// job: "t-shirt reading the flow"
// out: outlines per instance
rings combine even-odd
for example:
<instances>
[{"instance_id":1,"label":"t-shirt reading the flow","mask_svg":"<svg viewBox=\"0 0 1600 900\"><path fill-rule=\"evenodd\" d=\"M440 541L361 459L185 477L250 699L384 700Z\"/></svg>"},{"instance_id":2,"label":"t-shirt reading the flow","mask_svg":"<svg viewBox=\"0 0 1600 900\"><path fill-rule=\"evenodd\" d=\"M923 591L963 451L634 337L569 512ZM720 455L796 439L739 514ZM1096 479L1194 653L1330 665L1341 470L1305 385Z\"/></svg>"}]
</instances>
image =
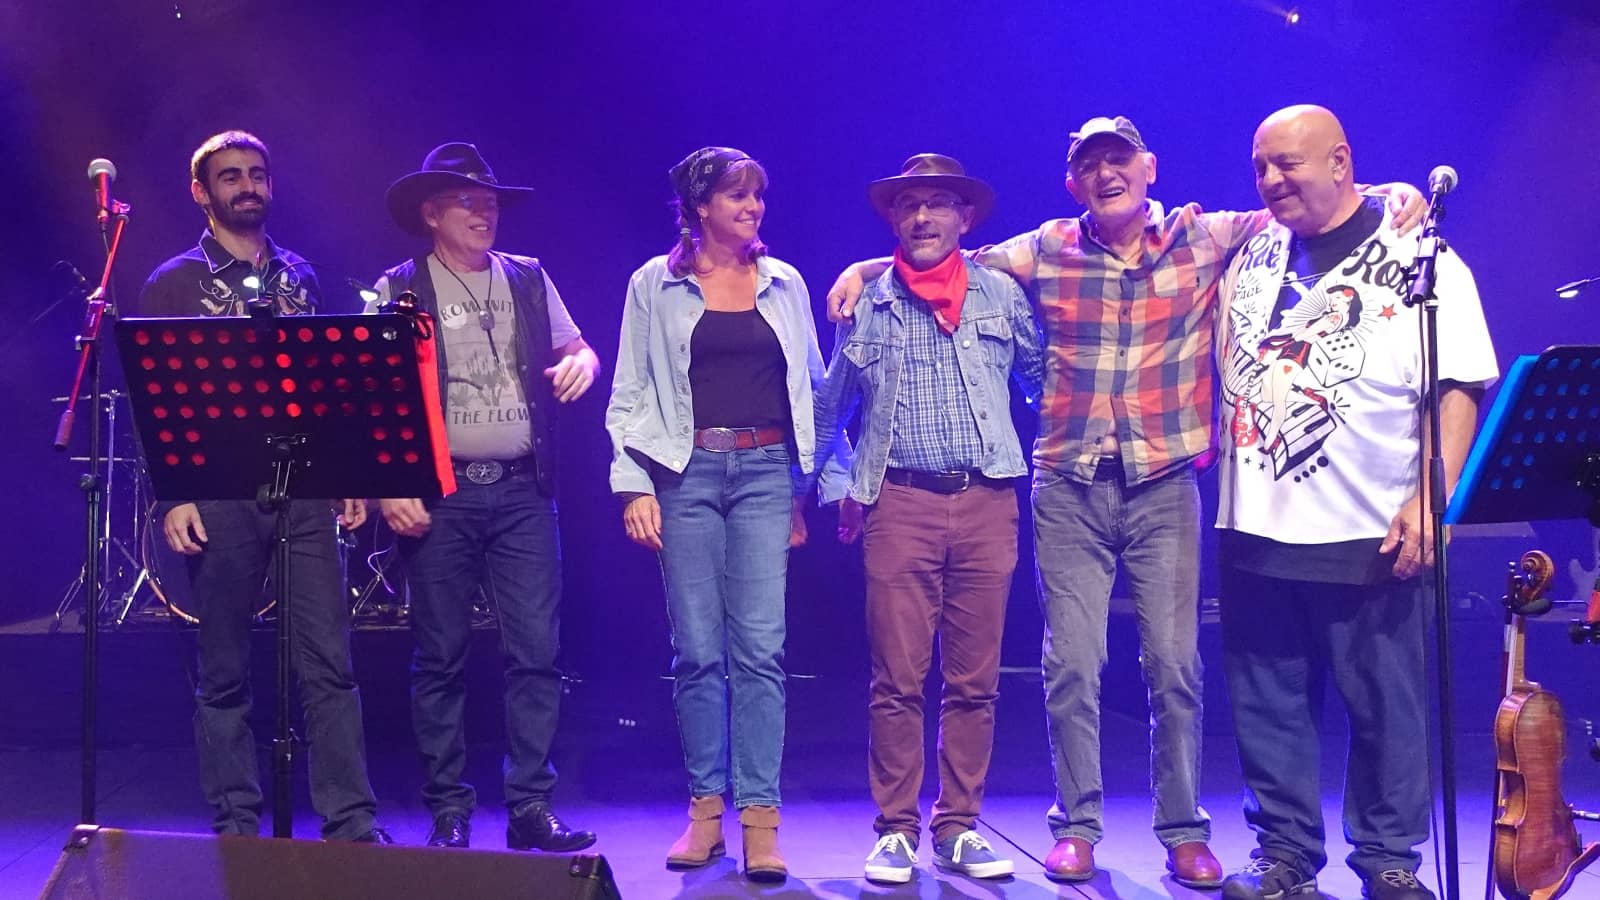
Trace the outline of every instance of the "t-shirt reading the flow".
<instances>
[{"instance_id":1,"label":"t-shirt reading the flow","mask_svg":"<svg viewBox=\"0 0 1600 900\"><path fill-rule=\"evenodd\" d=\"M1231 264L1223 286L1219 352L1223 424L1218 523L1223 563L1269 577L1366 585L1390 578L1392 559L1376 553L1393 517L1417 492L1422 381L1418 310L1404 305L1405 272L1416 252L1417 236L1399 237L1386 222L1380 201L1366 200L1351 218L1326 234L1303 240L1277 224L1248 242ZM1439 258L1440 380L1468 385L1487 384L1498 372L1472 274L1454 253Z\"/></svg>"},{"instance_id":2,"label":"t-shirt reading the flow","mask_svg":"<svg viewBox=\"0 0 1600 900\"><path fill-rule=\"evenodd\" d=\"M478 272L452 272L431 253L428 257L429 276L438 302L438 333L444 344L447 363L445 404L447 435L452 458L512 460L532 452L532 437L526 396L516 370L516 355L514 347L515 309L508 280L500 261L491 255L491 267ZM581 336L548 274L543 274L553 349L559 349ZM389 299L387 278L378 282L379 300L368 306Z\"/></svg>"}]
</instances>

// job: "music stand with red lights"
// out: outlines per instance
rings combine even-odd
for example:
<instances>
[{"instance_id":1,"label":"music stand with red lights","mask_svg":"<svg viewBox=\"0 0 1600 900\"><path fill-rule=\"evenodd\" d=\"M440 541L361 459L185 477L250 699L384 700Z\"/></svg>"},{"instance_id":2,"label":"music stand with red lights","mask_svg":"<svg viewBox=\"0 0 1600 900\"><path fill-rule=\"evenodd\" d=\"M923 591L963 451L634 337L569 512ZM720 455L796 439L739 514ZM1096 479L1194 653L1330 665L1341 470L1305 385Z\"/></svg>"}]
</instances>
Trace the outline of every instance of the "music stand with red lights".
<instances>
[{"instance_id":1,"label":"music stand with red lights","mask_svg":"<svg viewBox=\"0 0 1600 900\"><path fill-rule=\"evenodd\" d=\"M274 837L291 837L290 633L293 626L289 570L289 500L437 496L454 491L431 347L431 330L424 321L405 314L376 315L125 319L116 324L117 345L154 494L160 501L253 500L276 513L277 673L277 724L274 742Z\"/></svg>"}]
</instances>

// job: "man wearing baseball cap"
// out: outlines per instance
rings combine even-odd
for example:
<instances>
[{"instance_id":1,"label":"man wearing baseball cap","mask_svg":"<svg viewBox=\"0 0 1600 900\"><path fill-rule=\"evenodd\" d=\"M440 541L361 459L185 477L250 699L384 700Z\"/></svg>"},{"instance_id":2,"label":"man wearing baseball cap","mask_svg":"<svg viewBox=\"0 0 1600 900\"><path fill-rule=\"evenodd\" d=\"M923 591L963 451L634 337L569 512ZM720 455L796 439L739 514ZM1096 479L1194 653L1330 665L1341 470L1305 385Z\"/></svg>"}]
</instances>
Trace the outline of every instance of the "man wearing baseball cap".
<instances>
[{"instance_id":1,"label":"man wearing baseball cap","mask_svg":"<svg viewBox=\"0 0 1600 900\"><path fill-rule=\"evenodd\" d=\"M943 680L938 739L939 794L933 806L934 864L978 879L1010 876L1014 868L975 830L992 748L1004 614L1017 555L1018 513L1014 482L1027 473L1023 452L1009 413L1008 381L1015 380L1030 403L1037 397L1042 371L1042 348L1027 298L1012 277L964 259L959 240L993 209L994 192L951 157L928 153L908 158L899 174L870 184L869 199L899 240L892 266L867 287L854 322L841 325L816 411L818 460L837 454L850 465L850 481L842 496L839 536L848 543L863 535L867 623L871 654L869 775L878 839L864 867L868 881L904 884L912 879L921 829L918 795L924 768L923 688L937 634ZM863 419L853 458L839 434L860 406Z\"/></svg>"},{"instance_id":2,"label":"man wearing baseball cap","mask_svg":"<svg viewBox=\"0 0 1600 900\"><path fill-rule=\"evenodd\" d=\"M429 846L468 847L476 793L463 779L466 751L464 728L465 668L475 593L482 588L497 609L506 661L506 722L505 801L510 815L505 845L516 850L574 851L595 843L594 833L569 829L550 807L557 776L549 756L562 691L557 661L561 570L554 491L555 423L558 407L585 394L600 368L538 259L493 251L500 211L524 203L533 189L501 185L474 145L448 142L429 153L420 170L396 181L386 193L390 215L404 231L429 239L431 250L386 271L377 286L381 301L410 290L436 322L438 371L449 448L458 490L444 498L393 498L380 501L384 518L398 536L409 588L411 626L416 643L412 668L413 723L427 774L422 796L434 819Z\"/></svg>"},{"instance_id":3,"label":"man wearing baseball cap","mask_svg":"<svg viewBox=\"0 0 1600 900\"><path fill-rule=\"evenodd\" d=\"M976 261L1014 275L1038 305L1048 360L1033 458L1033 512L1036 567L1045 627L1042 668L1057 795L1046 819L1056 841L1044 864L1048 878L1077 883L1095 877L1093 846L1103 835L1099 697L1112 584L1120 562L1136 613L1152 724L1151 780L1154 794L1154 830L1167 851L1166 865L1180 885L1205 889L1220 886L1223 870L1208 848L1210 821L1198 798L1202 690L1198 638L1200 504L1195 474L1213 458L1215 370L1212 347L1218 281L1229 257L1273 220L1267 211L1206 213L1195 203L1169 210L1146 196L1158 166L1135 124L1119 116L1091 118L1070 135L1065 185L1087 212L1078 218L1058 219L974 255ZM829 296L830 316L849 316L860 277L877 272L871 264L857 264L843 274ZM1391 206L1405 204L1413 222L1424 205L1416 190L1402 187L1389 193Z\"/></svg>"}]
</instances>

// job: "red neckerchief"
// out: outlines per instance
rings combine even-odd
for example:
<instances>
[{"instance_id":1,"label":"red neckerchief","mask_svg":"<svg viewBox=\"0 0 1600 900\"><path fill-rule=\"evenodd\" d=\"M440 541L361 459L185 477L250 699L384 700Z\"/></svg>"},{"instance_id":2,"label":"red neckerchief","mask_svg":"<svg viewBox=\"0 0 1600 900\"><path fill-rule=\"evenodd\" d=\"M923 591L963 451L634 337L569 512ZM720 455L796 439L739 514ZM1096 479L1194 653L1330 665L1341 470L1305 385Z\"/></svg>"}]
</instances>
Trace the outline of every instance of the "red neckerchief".
<instances>
[{"instance_id":1,"label":"red neckerchief","mask_svg":"<svg viewBox=\"0 0 1600 900\"><path fill-rule=\"evenodd\" d=\"M944 260L927 270L916 270L904 259L900 249L896 248L893 259L895 269L912 294L930 305L940 328L947 334L952 334L959 325L961 310L968 287L968 274L962 254L957 249L948 254Z\"/></svg>"}]
</instances>

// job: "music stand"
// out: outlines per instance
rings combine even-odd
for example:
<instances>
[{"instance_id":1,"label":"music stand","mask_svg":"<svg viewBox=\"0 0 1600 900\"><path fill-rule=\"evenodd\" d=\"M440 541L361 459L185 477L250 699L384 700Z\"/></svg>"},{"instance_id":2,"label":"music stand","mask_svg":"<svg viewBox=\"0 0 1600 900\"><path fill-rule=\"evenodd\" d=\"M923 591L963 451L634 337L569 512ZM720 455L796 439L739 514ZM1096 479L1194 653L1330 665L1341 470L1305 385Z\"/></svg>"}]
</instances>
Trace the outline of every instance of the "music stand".
<instances>
[{"instance_id":1,"label":"music stand","mask_svg":"<svg viewBox=\"0 0 1600 900\"><path fill-rule=\"evenodd\" d=\"M1468 456L1444 517L1446 525L1585 518L1600 528L1600 346L1566 345L1550 347L1538 355L1523 355L1513 362Z\"/></svg>"},{"instance_id":2,"label":"music stand","mask_svg":"<svg viewBox=\"0 0 1600 900\"><path fill-rule=\"evenodd\" d=\"M292 837L290 782L292 758L289 707L292 616L289 539L290 499L436 496L453 490L431 348L431 330L407 314L376 315L124 319L116 324L116 338L155 497L164 500L253 500L276 513L277 707L274 747L273 834Z\"/></svg>"}]
</instances>

